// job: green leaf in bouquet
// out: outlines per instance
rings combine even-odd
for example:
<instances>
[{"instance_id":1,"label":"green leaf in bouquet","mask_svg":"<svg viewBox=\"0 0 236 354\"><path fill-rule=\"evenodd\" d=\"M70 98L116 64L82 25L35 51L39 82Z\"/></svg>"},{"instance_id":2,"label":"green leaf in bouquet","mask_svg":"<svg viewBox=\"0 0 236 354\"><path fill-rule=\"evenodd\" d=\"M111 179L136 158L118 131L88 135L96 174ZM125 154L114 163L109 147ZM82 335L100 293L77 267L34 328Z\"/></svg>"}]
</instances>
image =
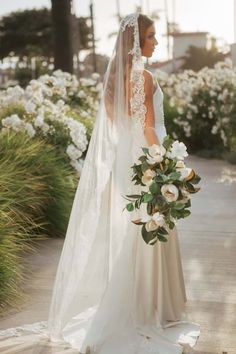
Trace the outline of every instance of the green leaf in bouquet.
<instances>
[{"instance_id":1,"label":"green leaf in bouquet","mask_svg":"<svg viewBox=\"0 0 236 354\"><path fill-rule=\"evenodd\" d=\"M158 235L158 240L162 242L167 242L167 238L161 235Z\"/></svg>"},{"instance_id":2,"label":"green leaf in bouquet","mask_svg":"<svg viewBox=\"0 0 236 354\"><path fill-rule=\"evenodd\" d=\"M163 227L159 227L158 229L158 233L162 235L168 235L168 231Z\"/></svg>"},{"instance_id":3,"label":"green leaf in bouquet","mask_svg":"<svg viewBox=\"0 0 236 354\"><path fill-rule=\"evenodd\" d=\"M189 182L185 182L185 189L190 193L195 193L196 191L195 192L195 187Z\"/></svg>"},{"instance_id":4,"label":"green leaf in bouquet","mask_svg":"<svg viewBox=\"0 0 236 354\"><path fill-rule=\"evenodd\" d=\"M165 182L169 181L169 177L163 174L161 177L162 177L163 182Z\"/></svg>"},{"instance_id":5,"label":"green leaf in bouquet","mask_svg":"<svg viewBox=\"0 0 236 354\"><path fill-rule=\"evenodd\" d=\"M140 219L136 220L132 220L132 224L133 223L136 225L144 225L144 223L140 221L142 220Z\"/></svg>"},{"instance_id":6,"label":"green leaf in bouquet","mask_svg":"<svg viewBox=\"0 0 236 354\"><path fill-rule=\"evenodd\" d=\"M157 174L159 175L154 177L156 178L154 178L156 182L161 183L163 182L163 179L161 174Z\"/></svg>"},{"instance_id":7,"label":"green leaf in bouquet","mask_svg":"<svg viewBox=\"0 0 236 354\"><path fill-rule=\"evenodd\" d=\"M142 150L144 153L145 154L149 153L148 152L148 148L144 147L143 146Z\"/></svg>"},{"instance_id":8,"label":"green leaf in bouquet","mask_svg":"<svg viewBox=\"0 0 236 354\"><path fill-rule=\"evenodd\" d=\"M178 211L176 209L172 208L170 210L171 217L172 215L175 219L178 215Z\"/></svg>"},{"instance_id":9,"label":"green leaf in bouquet","mask_svg":"<svg viewBox=\"0 0 236 354\"><path fill-rule=\"evenodd\" d=\"M181 212L181 218L184 218L190 215L191 214L190 210L186 210L188 209L184 210Z\"/></svg>"},{"instance_id":10,"label":"green leaf in bouquet","mask_svg":"<svg viewBox=\"0 0 236 354\"><path fill-rule=\"evenodd\" d=\"M147 205L147 213L148 215L152 215L152 211L153 207L152 209L152 203L148 202Z\"/></svg>"},{"instance_id":11,"label":"green leaf in bouquet","mask_svg":"<svg viewBox=\"0 0 236 354\"><path fill-rule=\"evenodd\" d=\"M146 243L150 245L157 237L157 233L156 230L149 232L147 232L145 225L145 223L142 227L141 232L143 239L145 242Z\"/></svg>"},{"instance_id":12,"label":"green leaf in bouquet","mask_svg":"<svg viewBox=\"0 0 236 354\"><path fill-rule=\"evenodd\" d=\"M192 180L191 178L191 183L194 184L196 184L200 182L201 178L199 175L195 174L194 178Z\"/></svg>"},{"instance_id":13,"label":"green leaf in bouquet","mask_svg":"<svg viewBox=\"0 0 236 354\"><path fill-rule=\"evenodd\" d=\"M169 149L173 142L173 139L169 137L171 136L167 135L166 135L163 140L162 145L167 149L165 150L169 150Z\"/></svg>"},{"instance_id":14,"label":"green leaf in bouquet","mask_svg":"<svg viewBox=\"0 0 236 354\"><path fill-rule=\"evenodd\" d=\"M149 245L153 245L157 242L158 238L156 235L153 240L149 242Z\"/></svg>"},{"instance_id":15,"label":"green leaf in bouquet","mask_svg":"<svg viewBox=\"0 0 236 354\"><path fill-rule=\"evenodd\" d=\"M179 210L180 210L186 207L186 204L181 202L176 202L173 206L174 209Z\"/></svg>"},{"instance_id":16,"label":"green leaf in bouquet","mask_svg":"<svg viewBox=\"0 0 236 354\"><path fill-rule=\"evenodd\" d=\"M149 164L145 161L141 164L143 165L139 165L141 166L141 169L142 173L143 173L150 168Z\"/></svg>"},{"instance_id":17,"label":"green leaf in bouquet","mask_svg":"<svg viewBox=\"0 0 236 354\"><path fill-rule=\"evenodd\" d=\"M134 209L134 207L133 203L130 203L126 205L126 209L130 212L132 212Z\"/></svg>"},{"instance_id":18,"label":"green leaf in bouquet","mask_svg":"<svg viewBox=\"0 0 236 354\"><path fill-rule=\"evenodd\" d=\"M147 157L144 155L141 156L137 159L143 163L145 160L146 162ZM139 164L138 166L140 166Z\"/></svg>"},{"instance_id":19,"label":"green leaf in bouquet","mask_svg":"<svg viewBox=\"0 0 236 354\"><path fill-rule=\"evenodd\" d=\"M175 171L173 172L172 172L168 175L169 179L175 181L173 180L180 179L178 178L182 175L180 174L182 173Z\"/></svg>"},{"instance_id":20,"label":"green leaf in bouquet","mask_svg":"<svg viewBox=\"0 0 236 354\"><path fill-rule=\"evenodd\" d=\"M185 208L190 207L191 207L191 201L189 198L186 203L183 204L185 204Z\"/></svg>"},{"instance_id":21,"label":"green leaf in bouquet","mask_svg":"<svg viewBox=\"0 0 236 354\"><path fill-rule=\"evenodd\" d=\"M141 195L135 194L133 195L126 195L126 197L136 199L141 197Z\"/></svg>"},{"instance_id":22,"label":"green leaf in bouquet","mask_svg":"<svg viewBox=\"0 0 236 354\"><path fill-rule=\"evenodd\" d=\"M153 200L153 196L154 195L150 194L147 193L142 196L142 201L143 203L147 203Z\"/></svg>"},{"instance_id":23,"label":"green leaf in bouquet","mask_svg":"<svg viewBox=\"0 0 236 354\"><path fill-rule=\"evenodd\" d=\"M175 223L171 221L169 223L169 227L170 229L174 229L175 225Z\"/></svg>"},{"instance_id":24,"label":"green leaf in bouquet","mask_svg":"<svg viewBox=\"0 0 236 354\"><path fill-rule=\"evenodd\" d=\"M159 191L160 190L158 184L155 182L154 182L150 185L149 190L152 194L157 194Z\"/></svg>"}]
</instances>

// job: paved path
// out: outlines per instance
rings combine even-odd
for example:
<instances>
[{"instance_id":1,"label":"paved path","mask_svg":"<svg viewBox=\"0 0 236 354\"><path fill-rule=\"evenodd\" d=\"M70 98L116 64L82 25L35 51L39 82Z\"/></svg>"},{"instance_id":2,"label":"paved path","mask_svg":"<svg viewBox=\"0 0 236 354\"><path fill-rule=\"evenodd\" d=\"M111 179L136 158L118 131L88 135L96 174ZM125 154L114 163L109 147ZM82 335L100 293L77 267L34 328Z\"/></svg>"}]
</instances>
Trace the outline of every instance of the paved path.
<instances>
[{"instance_id":1,"label":"paved path","mask_svg":"<svg viewBox=\"0 0 236 354\"><path fill-rule=\"evenodd\" d=\"M184 274L188 300L187 309L191 320L197 322L201 325L201 335L194 351L199 354L220 354L224 352L231 354L236 354L236 214L236 167L220 160L209 160L192 156L186 160L189 166L194 167L202 177L201 185L202 191L192 197L192 215L188 218L179 222L178 228L182 255ZM27 301L22 305L21 309L13 310L0 321L0 329L43 320L47 318L54 277L63 241L56 239L41 242L38 253L30 256L29 261L33 274L25 290L29 296Z\"/></svg>"}]
</instances>

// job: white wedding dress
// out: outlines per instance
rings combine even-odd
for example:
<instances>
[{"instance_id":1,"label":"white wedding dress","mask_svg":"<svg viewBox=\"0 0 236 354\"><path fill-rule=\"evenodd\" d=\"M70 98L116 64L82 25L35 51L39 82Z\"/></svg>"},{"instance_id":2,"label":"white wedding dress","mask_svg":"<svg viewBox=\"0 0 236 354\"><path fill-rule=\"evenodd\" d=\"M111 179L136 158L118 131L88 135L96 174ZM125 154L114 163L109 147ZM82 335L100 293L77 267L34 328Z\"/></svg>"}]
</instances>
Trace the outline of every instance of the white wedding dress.
<instances>
[{"instance_id":1,"label":"white wedding dress","mask_svg":"<svg viewBox=\"0 0 236 354\"><path fill-rule=\"evenodd\" d=\"M158 242L153 246L146 245L139 233L140 228L132 223L130 232L122 246L117 259L109 276L109 281L100 303L81 312L69 323L63 331L61 341L50 341L47 329L47 322L42 322L26 326L1 331L0 353L8 354L17 353L28 354L35 353L75 353L108 354L178 354L184 352L189 353L196 343L200 333L199 325L188 320L185 310L186 297L177 231L176 227L170 231L167 243ZM155 112L155 127L160 143L166 135L163 108L163 93L158 83L153 97ZM96 282L89 292L96 292ZM106 206L102 205L103 213L108 213ZM97 242L103 242L101 229L101 239Z\"/></svg>"}]
</instances>

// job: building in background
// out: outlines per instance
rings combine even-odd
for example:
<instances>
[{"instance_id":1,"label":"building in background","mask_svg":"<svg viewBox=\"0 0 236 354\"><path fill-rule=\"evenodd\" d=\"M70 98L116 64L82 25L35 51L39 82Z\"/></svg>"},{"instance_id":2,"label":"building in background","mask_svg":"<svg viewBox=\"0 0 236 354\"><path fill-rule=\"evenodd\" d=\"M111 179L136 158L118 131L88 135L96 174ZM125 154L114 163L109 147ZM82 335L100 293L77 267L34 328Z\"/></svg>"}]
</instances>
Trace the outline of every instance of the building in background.
<instances>
[{"instance_id":1,"label":"building in background","mask_svg":"<svg viewBox=\"0 0 236 354\"><path fill-rule=\"evenodd\" d=\"M173 40L173 50L172 52L173 58L165 61L153 63L150 67L151 72L156 70L154 69L160 69L168 73L177 72L179 71L181 67L184 63L184 59L187 51L190 46L193 45L200 48L207 48L208 37L207 39L208 32L172 32L169 34Z\"/></svg>"},{"instance_id":2,"label":"building in background","mask_svg":"<svg viewBox=\"0 0 236 354\"><path fill-rule=\"evenodd\" d=\"M157 69L163 70L168 73L172 73L181 71L181 68L185 61L185 58L187 54L189 47L194 45L195 47L207 49L209 41L208 34L210 32L173 32L169 34L173 40L173 51L172 58L164 61L158 62L160 61L154 63L149 66L149 68L153 73ZM224 54L225 58L230 58L236 68L236 43L232 43L230 46L230 51Z\"/></svg>"}]
</instances>

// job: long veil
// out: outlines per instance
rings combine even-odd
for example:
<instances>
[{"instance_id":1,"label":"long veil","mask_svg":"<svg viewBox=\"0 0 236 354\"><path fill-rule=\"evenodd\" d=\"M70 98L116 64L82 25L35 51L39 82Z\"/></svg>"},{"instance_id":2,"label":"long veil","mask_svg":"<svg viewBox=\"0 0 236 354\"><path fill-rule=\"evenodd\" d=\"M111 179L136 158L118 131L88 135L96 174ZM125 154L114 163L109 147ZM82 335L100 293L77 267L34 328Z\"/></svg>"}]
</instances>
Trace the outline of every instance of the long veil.
<instances>
[{"instance_id":1,"label":"long veil","mask_svg":"<svg viewBox=\"0 0 236 354\"><path fill-rule=\"evenodd\" d=\"M88 316L94 317L96 310L109 286L117 296L120 287L127 282L132 290L132 279L125 280L125 274L123 280L113 274L113 269L118 269L117 264L120 260L122 246L129 253L132 246L132 230L136 227L131 224L129 215L123 211L126 202L123 196L132 192L131 173L131 167L145 141L143 133L143 127L145 116L143 63L142 59L139 39L138 14L131 14L122 21L113 53L108 66L103 85L103 92L95 125L72 209L65 241L57 273L52 300L49 319L49 324L52 340L60 339L64 332L68 333L71 329L66 329L66 325L79 313L81 321L85 320L88 326ZM110 313L117 305L113 297L114 303L110 305ZM132 306L128 302L128 297L133 294L126 294L126 306ZM116 284L111 288L112 278L116 278ZM125 272L124 256L121 274ZM76 319L74 325L80 327ZM132 264L125 264L132 269ZM82 336L82 331L77 337Z\"/></svg>"},{"instance_id":2,"label":"long veil","mask_svg":"<svg viewBox=\"0 0 236 354\"><path fill-rule=\"evenodd\" d=\"M143 132L146 112L144 88L144 66L141 53L139 35L138 14L130 14L122 20L113 52L103 81L103 90L95 124L71 212L65 240L56 275L47 325L41 341L46 338L52 344L68 343L80 353L125 354L143 354L150 353L173 354L182 352L176 338L177 334L170 329L166 340L161 323L157 318L151 329L137 329L136 310L139 301L135 283L137 239L140 237L137 226L131 222L132 214L123 210L126 204L125 195L134 193L137 188L131 181L132 172L131 167L140 153L142 146L148 146ZM198 334L198 327L192 325L186 331L194 342ZM149 348L150 343L142 342L139 334L151 336L156 339L152 342L153 348ZM5 353L17 353L9 343L5 341ZM48 351L44 349L43 353L64 353L64 351ZM24 345L23 339L19 344L22 349ZM34 333L40 333L36 326ZM36 348L32 353L39 353ZM176 344L170 342L171 337Z\"/></svg>"}]
</instances>

